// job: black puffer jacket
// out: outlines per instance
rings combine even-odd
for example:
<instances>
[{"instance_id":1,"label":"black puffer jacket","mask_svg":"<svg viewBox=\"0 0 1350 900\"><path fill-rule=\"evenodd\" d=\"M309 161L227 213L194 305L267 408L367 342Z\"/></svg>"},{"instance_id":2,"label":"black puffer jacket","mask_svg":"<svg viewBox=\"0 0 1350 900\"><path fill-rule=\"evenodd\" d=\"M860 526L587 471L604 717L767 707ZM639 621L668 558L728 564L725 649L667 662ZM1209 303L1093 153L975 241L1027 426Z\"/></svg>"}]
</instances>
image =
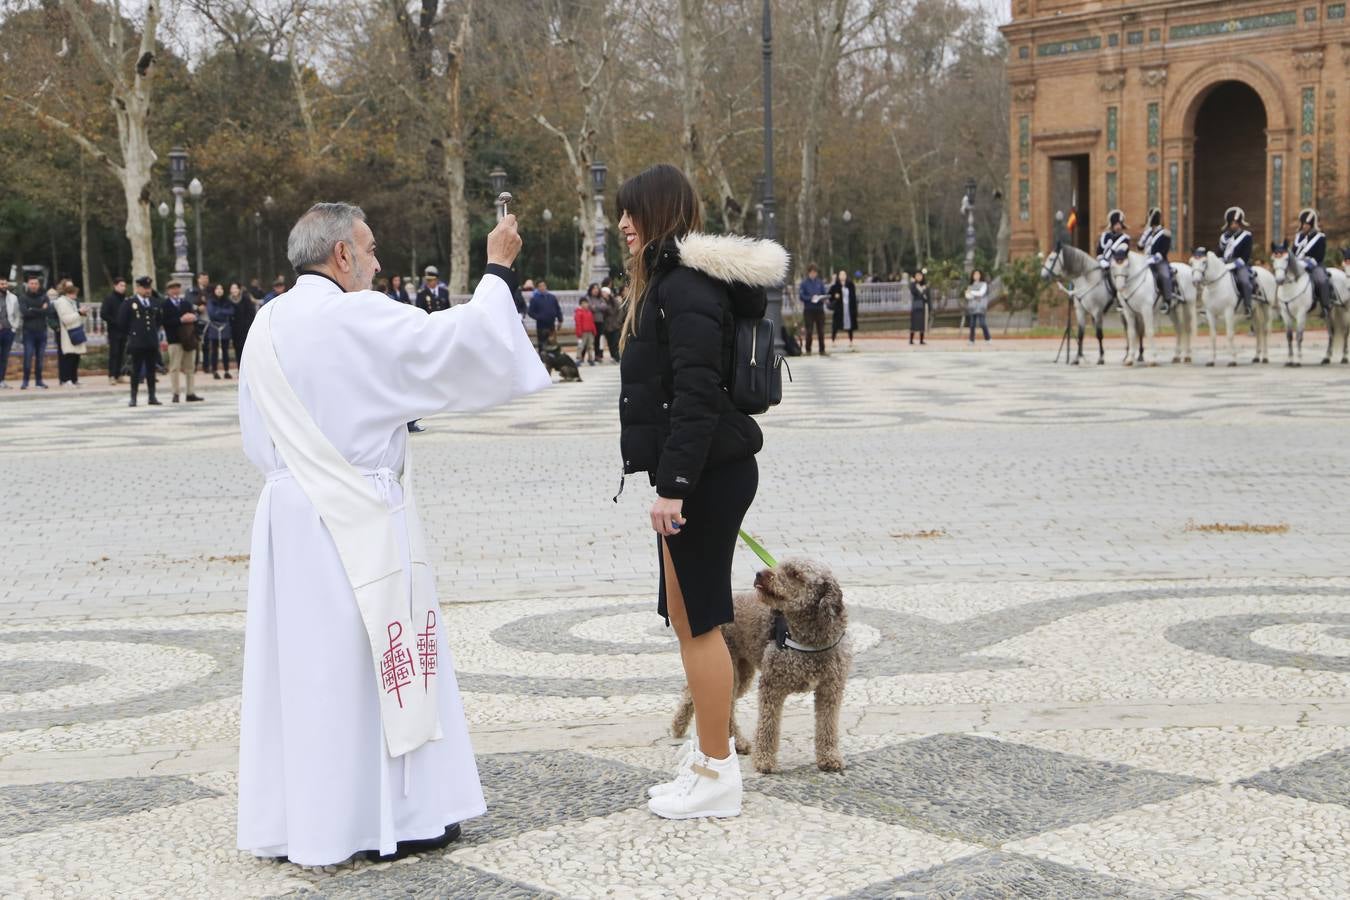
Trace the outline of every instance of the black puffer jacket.
<instances>
[{"instance_id":1,"label":"black puffer jacket","mask_svg":"<svg viewBox=\"0 0 1350 900\"><path fill-rule=\"evenodd\" d=\"M765 287L782 281L787 269L787 255L778 244L742 238L694 234L647 251L648 289L640 310L635 335L629 338L621 360L621 446L625 474L647 471L660 497L685 498L693 493L704 469L750 457L762 449L763 435L755 420L734 407L724 387L731 364L732 317L762 316L766 304Z\"/></svg>"}]
</instances>

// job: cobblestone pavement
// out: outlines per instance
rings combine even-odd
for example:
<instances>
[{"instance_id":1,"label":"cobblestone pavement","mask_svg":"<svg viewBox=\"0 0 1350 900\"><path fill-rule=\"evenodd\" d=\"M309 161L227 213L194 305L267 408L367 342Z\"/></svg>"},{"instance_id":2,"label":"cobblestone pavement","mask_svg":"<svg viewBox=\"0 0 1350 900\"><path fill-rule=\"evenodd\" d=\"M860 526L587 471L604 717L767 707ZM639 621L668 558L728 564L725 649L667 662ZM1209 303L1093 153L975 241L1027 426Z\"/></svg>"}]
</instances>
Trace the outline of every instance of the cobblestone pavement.
<instances>
[{"instance_id":1,"label":"cobblestone pavement","mask_svg":"<svg viewBox=\"0 0 1350 900\"><path fill-rule=\"evenodd\" d=\"M677 745L665 732L680 680L674 642L653 612L654 551L644 520L650 490L633 478L617 506L616 369L584 369L585 379L484 416L433 419L419 440L421 487L447 624L491 809L452 850L394 864L301 869L234 851L235 772L247 535L260 478L241 456L231 390L209 381L207 404L130 409L107 391L0 402L0 462L8 471L0 636L0 895L25 897L472 896L1138 897L1350 897L1350 612L1344 503L1347 368L1053 368L1042 351L942 349L908 353L874 342L858 353L797 361L785 405L767 416L760 493L747 525L776 553L827 559L844 584L857 660L844 705L843 774L815 770L808 702L789 702L780 773L760 777L746 764L745 815L735 821L664 823L646 812L644 789L673 764ZM748 583L756 560L739 555L735 578ZM753 721L754 692L742 701L742 721Z\"/></svg>"}]
</instances>

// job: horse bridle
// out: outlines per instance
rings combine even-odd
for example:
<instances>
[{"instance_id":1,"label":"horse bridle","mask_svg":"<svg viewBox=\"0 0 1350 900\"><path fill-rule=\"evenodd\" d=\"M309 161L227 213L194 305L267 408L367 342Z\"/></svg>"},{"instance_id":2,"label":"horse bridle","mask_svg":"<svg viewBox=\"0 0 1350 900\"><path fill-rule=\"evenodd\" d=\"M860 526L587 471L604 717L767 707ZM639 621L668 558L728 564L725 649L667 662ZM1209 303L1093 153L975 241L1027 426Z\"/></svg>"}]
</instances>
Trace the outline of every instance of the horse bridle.
<instances>
[{"instance_id":1,"label":"horse bridle","mask_svg":"<svg viewBox=\"0 0 1350 900\"><path fill-rule=\"evenodd\" d=\"M1147 265L1125 283L1124 287L1118 288L1116 293L1131 297L1134 291L1134 287L1142 278L1145 274L1151 274L1151 267Z\"/></svg>"},{"instance_id":2,"label":"horse bridle","mask_svg":"<svg viewBox=\"0 0 1350 900\"><path fill-rule=\"evenodd\" d=\"M1312 288L1313 282L1311 274L1307 266L1302 264L1301 260L1286 255L1289 260L1286 264L1286 273L1289 266L1295 261L1299 261L1303 271L1300 277L1305 282L1303 288L1292 297L1288 299L1279 301L1287 307L1289 304L1298 299Z\"/></svg>"}]
</instances>

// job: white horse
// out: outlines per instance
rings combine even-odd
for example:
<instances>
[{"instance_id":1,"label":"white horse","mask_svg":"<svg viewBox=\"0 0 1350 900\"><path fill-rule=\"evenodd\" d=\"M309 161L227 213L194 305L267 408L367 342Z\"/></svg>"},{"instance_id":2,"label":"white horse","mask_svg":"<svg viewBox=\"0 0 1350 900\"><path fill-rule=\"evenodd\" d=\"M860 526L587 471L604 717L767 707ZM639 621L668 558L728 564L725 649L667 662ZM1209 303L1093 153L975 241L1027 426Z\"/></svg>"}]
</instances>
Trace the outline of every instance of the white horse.
<instances>
[{"instance_id":1,"label":"white horse","mask_svg":"<svg viewBox=\"0 0 1350 900\"><path fill-rule=\"evenodd\" d=\"M1214 367L1217 357L1217 331L1219 318L1225 322L1230 359L1229 366L1237 366L1234 324L1240 299L1231 273L1224 260L1211 251L1203 251L1191 258L1192 279L1209 328L1211 339L1211 360L1205 365ZM1275 279L1270 271L1258 266L1251 266L1254 288L1252 321L1256 334L1256 354L1252 362L1268 362L1268 347L1271 316L1268 299L1275 296Z\"/></svg>"},{"instance_id":2,"label":"white horse","mask_svg":"<svg viewBox=\"0 0 1350 900\"><path fill-rule=\"evenodd\" d=\"M1327 352L1321 364L1326 365L1331 363L1337 341L1339 340L1341 351L1340 363L1350 365L1350 276L1342 269L1328 268L1331 284L1332 303L1328 325L1328 343Z\"/></svg>"},{"instance_id":3,"label":"white horse","mask_svg":"<svg viewBox=\"0 0 1350 900\"><path fill-rule=\"evenodd\" d=\"M1302 367L1302 353L1305 328L1308 316L1315 304L1315 293L1313 281L1305 263L1284 250L1276 250L1272 255L1272 264L1276 286L1276 308L1285 327L1288 349L1287 367ZM1330 357L1330 333L1327 356Z\"/></svg>"},{"instance_id":4,"label":"white horse","mask_svg":"<svg viewBox=\"0 0 1350 900\"><path fill-rule=\"evenodd\" d=\"M1079 365L1083 359L1083 343L1087 320L1094 322L1099 348L1098 365L1104 365L1103 325L1104 316L1112 301L1105 277L1097 262L1096 258L1075 247L1060 243L1045 260L1040 274L1045 281L1069 279L1068 292L1073 300L1078 322L1077 355L1072 364Z\"/></svg>"},{"instance_id":5,"label":"white horse","mask_svg":"<svg viewBox=\"0 0 1350 900\"><path fill-rule=\"evenodd\" d=\"M1148 365L1156 366L1155 313L1160 297L1153 271L1147 256L1131 251L1125 259L1111 262L1111 275L1126 328L1127 337L1126 366L1145 361L1144 340L1148 341ZM1180 290L1183 302L1171 304L1168 314L1177 334L1172 363L1191 362L1191 340L1194 329L1195 284L1189 265L1177 265L1176 285Z\"/></svg>"}]
</instances>

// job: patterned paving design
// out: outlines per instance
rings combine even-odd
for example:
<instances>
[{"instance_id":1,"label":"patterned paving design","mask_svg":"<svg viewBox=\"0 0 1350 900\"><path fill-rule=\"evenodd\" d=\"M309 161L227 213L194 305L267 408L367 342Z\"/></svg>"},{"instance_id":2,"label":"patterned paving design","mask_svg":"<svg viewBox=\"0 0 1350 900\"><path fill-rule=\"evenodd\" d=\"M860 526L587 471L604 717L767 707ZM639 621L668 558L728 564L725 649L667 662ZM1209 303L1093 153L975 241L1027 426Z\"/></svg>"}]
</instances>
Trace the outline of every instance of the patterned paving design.
<instances>
[{"instance_id":1,"label":"patterned paving design","mask_svg":"<svg viewBox=\"0 0 1350 900\"><path fill-rule=\"evenodd\" d=\"M613 367L486 415L431 418L419 440L420 490L446 624L490 809L449 850L394 864L345 863L311 870L235 851L236 767L248 532L260 478L241 457L231 388L209 382L207 404L127 410L120 394L68 393L0 402L0 456L26 474L13 484L12 508L44 511L8 534L0 598L0 897L827 897L1002 898L1350 897L1350 586L1336 548L1350 538L1331 473L1350 471L1349 412L1329 400L1350 388L1345 369L1053 368L1042 351L912 352L863 343L863 352L798 362L786 404L765 417L764 481L748 524L773 552L828 560L843 583L857 662L841 712L842 774L815 769L809 698L788 701L777 773L759 776L744 759L745 811L736 821L662 822L645 809L645 787L666 777L679 748L667 731L681 679L674 637L656 615L645 483L632 478L618 505ZM52 489L76 471L84 500L77 519L52 506ZM1274 533L1206 533L1190 526L1210 523L1287 525ZM759 561L738 551L733 578L746 586ZM737 710L742 724L754 723L758 695L752 688ZM163 475L177 466L185 478L170 491Z\"/></svg>"}]
</instances>

